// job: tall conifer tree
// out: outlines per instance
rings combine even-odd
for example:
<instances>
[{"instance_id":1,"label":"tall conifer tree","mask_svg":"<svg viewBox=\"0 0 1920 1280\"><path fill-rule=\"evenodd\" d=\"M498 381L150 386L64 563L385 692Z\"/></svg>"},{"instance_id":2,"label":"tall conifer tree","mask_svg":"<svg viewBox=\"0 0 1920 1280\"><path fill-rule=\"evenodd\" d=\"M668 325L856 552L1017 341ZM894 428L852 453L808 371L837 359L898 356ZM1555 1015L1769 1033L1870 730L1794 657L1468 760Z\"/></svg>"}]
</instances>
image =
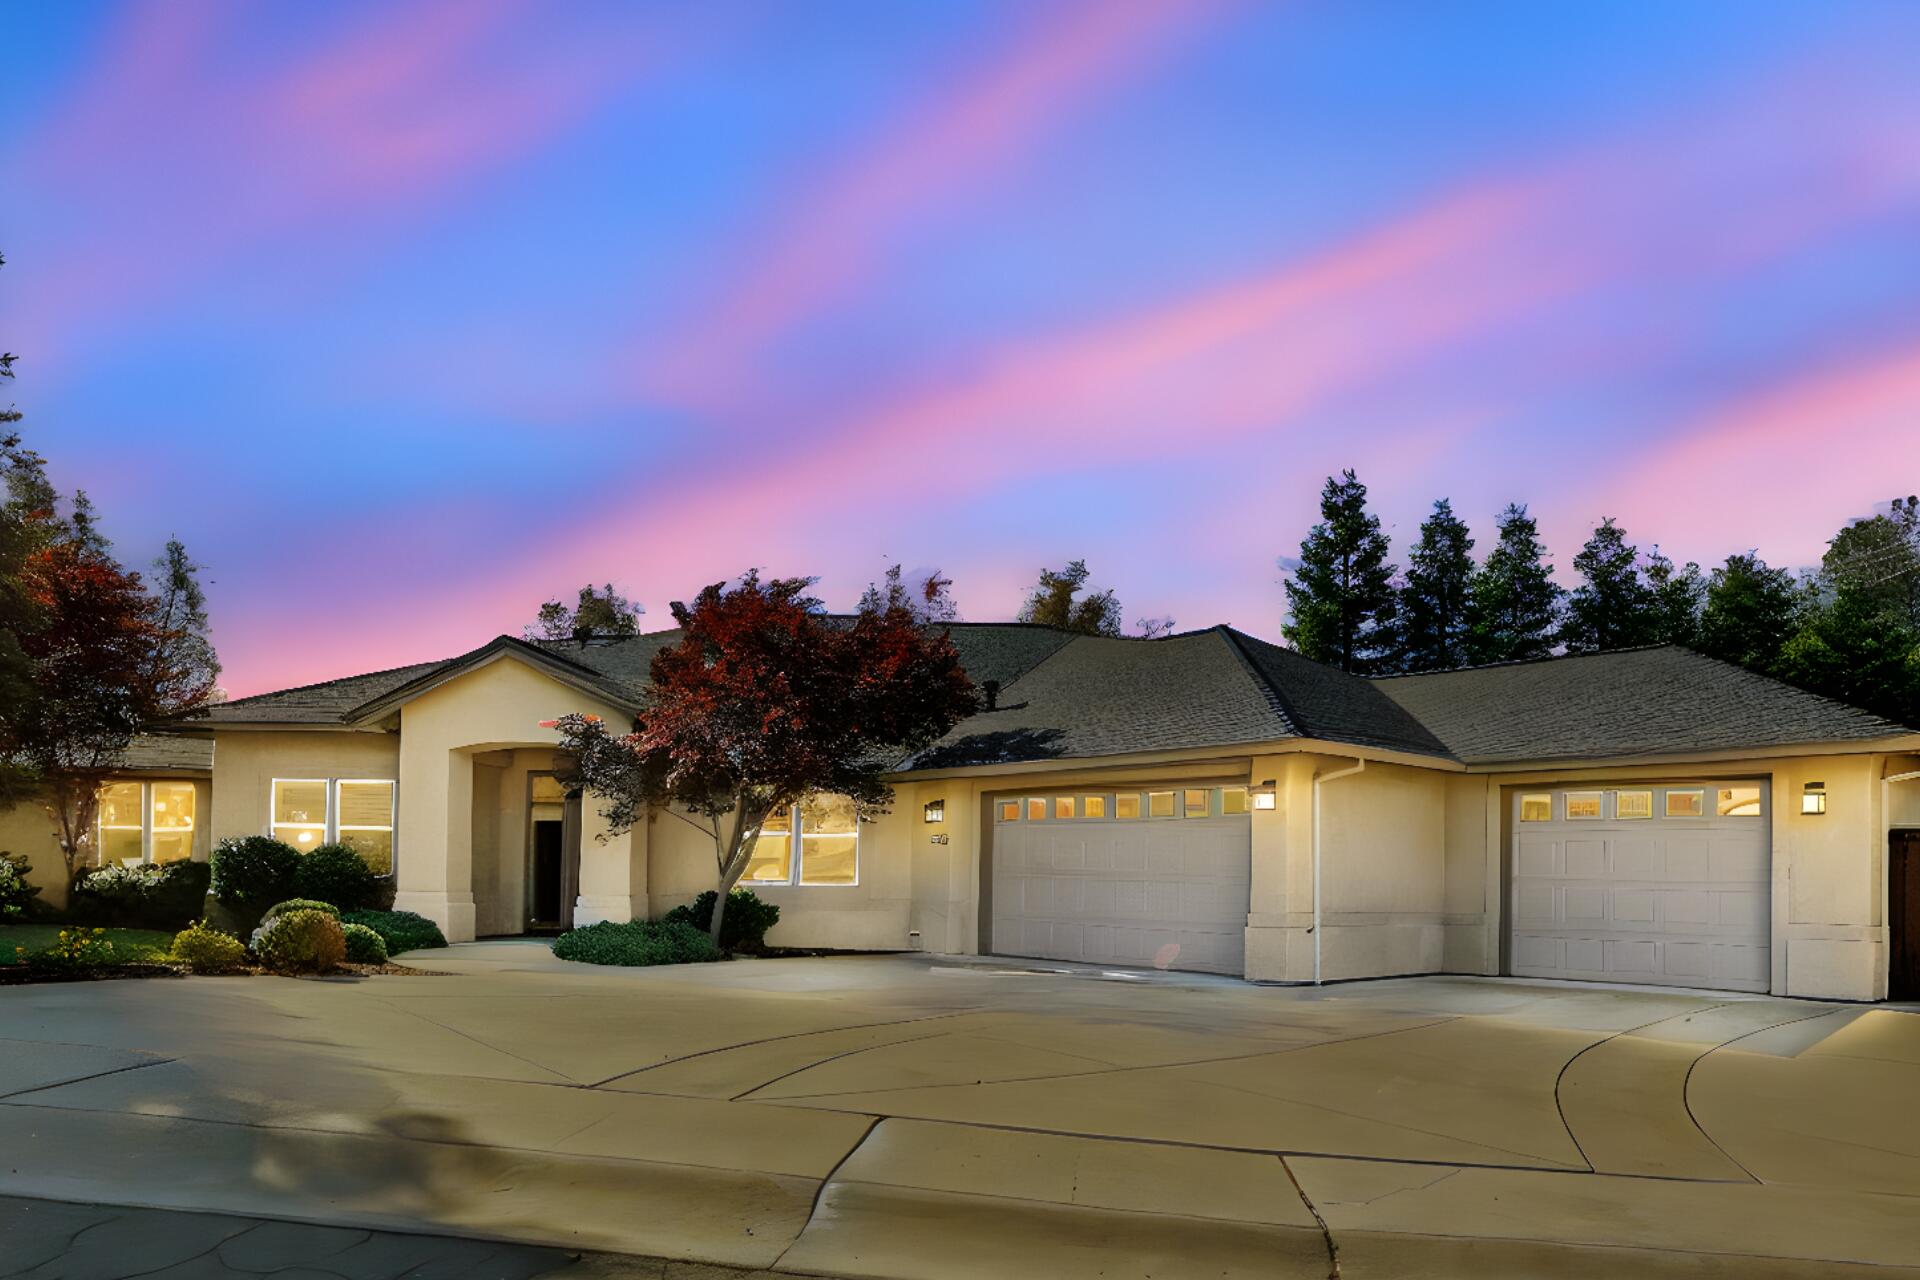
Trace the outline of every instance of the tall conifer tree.
<instances>
[{"instance_id":1,"label":"tall conifer tree","mask_svg":"<svg viewBox=\"0 0 1920 1280\"><path fill-rule=\"evenodd\" d=\"M1378 519L1366 509L1366 489L1350 468L1337 477L1328 478L1321 496L1321 522L1313 526L1302 545L1298 567L1292 570L1286 584L1290 613L1282 631L1291 646L1304 655L1354 673L1370 673L1390 666L1393 625L1395 568L1387 559L1389 545Z\"/></svg>"}]
</instances>

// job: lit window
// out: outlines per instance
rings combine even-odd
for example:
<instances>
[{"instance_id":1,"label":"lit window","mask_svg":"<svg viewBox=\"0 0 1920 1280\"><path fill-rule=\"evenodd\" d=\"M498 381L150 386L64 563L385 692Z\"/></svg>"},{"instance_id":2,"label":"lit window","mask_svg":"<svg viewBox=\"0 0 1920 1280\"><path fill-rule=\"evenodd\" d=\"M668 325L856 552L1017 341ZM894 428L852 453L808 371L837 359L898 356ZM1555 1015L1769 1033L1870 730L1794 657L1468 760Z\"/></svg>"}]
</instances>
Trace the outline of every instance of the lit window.
<instances>
[{"instance_id":1,"label":"lit window","mask_svg":"<svg viewBox=\"0 0 1920 1280\"><path fill-rule=\"evenodd\" d=\"M1717 791L1717 812L1719 816L1759 816L1761 812L1760 790L1758 786L1721 787Z\"/></svg>"},{"instance_id":2,"label":"lit window","mask_svg":"<svg viewBox=\"0 0 1920 1280\"><path fill-rule=\"evenodd\" d=\"M800 882L805 885L851 885L857 883L858 839L858 819L856 807L850 796L817 794L807 798L800 806Z\"/></svg>"},{"instance_id":3,"label":"lit window","mask_svg":"<svg viewBox=\"0 0 1920 1280\"><path fill-rule=\"evenodd\" d=\"M854 885L858 882L858 816L852 798L824 793L810 796L797 806L770 814L755 842L743 880L764 884L798 884L806 886ZM798 832L797 857L795 839Z\"/></svg>"},{"instance_id":4,"label":"lit window","mask_svg":"<svg viewBox=\"0 0 1920 1280\"><path fill-rule=\"evenodd\" d=\"M1075 817L1075 800L1071 797L1057 797L1054 802L1054 817L1061 819L1071 819Z\"/></svg>"},{"instance_id":5,"label":"lit window","mask_svg":"<svg viewBox=\"0 0 1920 1280\"><path fill-rule=\"evenodd\" d=\"M189 782L156 782L151 785L151 834L150 861L160 863L188 860L192 857L195 819L196 793L194 785Z\"/></svg>"},{"instance_id":6,"label":"lit window","mask_svg":"<svg viewBox=\"0 0 1920 1280\"><path fill-rule=\"evenodd\" d=\"M1229 787L1222 790L1222 813L1228 815L1236 815L1249 813L1249 790L1244 787Z\"/></svg>"},{"instance_id":7,"label":"lit window","mask_svg":"<svg viewBox=\"0 0 1920 1280\"><path fill-rule=\"evenodd\" d=\"M340 780L337 784L336 838L338 842L355 849L376 873L384 875L391 871L393 863L395 812L395 783L387 780Z\"/></svg>"},{"instance_id":8,"label":"lit window","mask_svg":"<svg viewBox=\"0 0 1920 1280\"><path fill-rule=\"evenodd\" d=\"M1552 799L1549 793L1530 793L1522 796L1520 803L1520 822L1546 822L1552 820Z\"/></svg>"},{"instance_id":9,"label":"lit window","mask_svg":"<svg viewBox=\"0 0 1920 1280\"><path fill-rule=\"evenodd\" d=\"M1088 796L1082 798L1082 815L1087 818L1104 818L1106 814L1106 800L1104 796Z\"/></svg>"},{"instance_id":10,"label":"lit window","mask_svg":"<svg viewBox=\"0 0 1920 1280\"><path fill-rule=\"evenodd\" d=\"M1183 809L1186 817L1205 817L1211 813L1211 791L1207 789L1185 789L1183 793Z\"/></svg>"},{"instance_id":11,"label":"lit window","mask_svg":"<svg viewBox=\"0 0 1920 1280\"><path fill-rule=\"evenodd\" d=\"M111 784L101 791L96 820L96 848L100 865L136 865L184 860L192 858L196 809L196 791L193 782L163 781L150 783L128 782Z\"/></svg>"},{"instance_id":12,"label":"lit window","mask_svg":"<svg viewBox=\"0 0 1920 1280\"><path fill-rule=\"evenodd\" d=\"M308 852L326 842L327 834L329 785L326 780L289 780L275 779L272 784L272 804L271 835L301 852Z\"/></svg>"},{"instance_id":13,"label":"lit window","mask_svg":"<svg viewBox=\"0 0 1920 1280\"><path fill-rule=\"evenodd\" d=\"M1175 816L1175 793L1171 791L1148 793L1149 816L1156 818L1170 818Z\"/></svg>"},{"instance_id":14,"label":"lit window","mask_svg":"<svg viewBox=\"0 0 1920 1280\"><path fill-rule=\"evenodd\" d=\"M1668 790L1665 795L1665 813L1667 817L1698 817L1704 815L1704 792L1700 790Z\"/></svg>"},{"instance_id":15,"label":"lit window","mask_svg":"<svg viewBox=\"0 0 1920 1280\"><path fill-rule=\"evenodd\" d=\"M117 863L135 865L143 861L143 783L133 782L110 785L102 792L98 814L98 839L99 861L103 866Z\"/></svg>"},{"instance_id":16,"label":"lit window","mask_svg":"<svg viewBox=\"0 0 1920 1280\"><path fill-rule=\"evenodd\" d=\"M768 816L750 852L747 868L742 878L747 881L787 883L791 877L792 809L782 809Z\"/></svg>"},{"instance_id":17,"label":"lit window","mask_svg":"<svg viewBox=\"0 0 1920 1280\"><path fill-rule=\"evenodd\" d=\"M1141 798L1139 793L1122 793L1115 796L1115 818L1120 819L1138 819L1141 815Z\"/></svg>"},{"instance_id":18,"label":"lit window","mask_svg":"<svg viewBox=\"0 0 1920 1280\"><path fill-rule=\"evenodd\" d=\"M1047 802L1040 798L1031 798L1026 801L1028 821L1041 821L1047 817Z\"/></svg>"},{"instance_id":19,"label":"lit window","mask_svg":"<svg viewBox=\"0 0 1920 1280\"><path fill-rule=\"evenodd\" d=\"M1571 820L1599 819L1602 815L1602 792L1568 792L1565 797L1566 817Z\"/></svg>"},{"instance_id":20,"label":"lit window","mask_svg":"<svg viewBox=\"0 0 1920 1280\"><path fill-rule=\"evenodd\" d=\"M998 804L1000 821L1009 822L1017 821L1020 816L1020 805L1018 801L1003 801Z\"/></svg>"},{"instance_id":21,"label":"lit window","mask_svg":"<svg viewBox=\"0 0 1920 1280\"><path fill-rule=\"evenodd\" d=\"M1617 819L1627 820L1636 819L1651 819L1653 812L1653 793L1649 790L1616 791L1615 806L1615 815Z\"/></svg>"}]
</instances>

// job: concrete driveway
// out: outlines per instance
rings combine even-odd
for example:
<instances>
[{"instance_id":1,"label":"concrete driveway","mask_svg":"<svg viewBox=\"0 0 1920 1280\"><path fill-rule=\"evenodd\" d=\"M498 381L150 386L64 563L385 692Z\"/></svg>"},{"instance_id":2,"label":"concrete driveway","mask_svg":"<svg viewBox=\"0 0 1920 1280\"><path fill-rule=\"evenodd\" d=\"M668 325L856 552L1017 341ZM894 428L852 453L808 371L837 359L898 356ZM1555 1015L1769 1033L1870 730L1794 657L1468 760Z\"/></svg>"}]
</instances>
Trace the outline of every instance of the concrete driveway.
<instances>
[{"instance_id":1,"label":"concrete driveway","mask_svg":"<svg viewBox=\"0 0 1920 1280\"><path fill-rule=\"evenodd\" d=\"M1414 1275L1920 1275L1920 1018L1898 1011L1761 998L1438 978L1281 990L1219 980L895 957L768 960L651 971L605 970L556 962L540 944L496 941L407 957L444 974L358 980L212 979L104 982L0 989L0 1194L454 1235L833 1275L900 1277L1327 1277Z\"/></svg>"}]
</instances>

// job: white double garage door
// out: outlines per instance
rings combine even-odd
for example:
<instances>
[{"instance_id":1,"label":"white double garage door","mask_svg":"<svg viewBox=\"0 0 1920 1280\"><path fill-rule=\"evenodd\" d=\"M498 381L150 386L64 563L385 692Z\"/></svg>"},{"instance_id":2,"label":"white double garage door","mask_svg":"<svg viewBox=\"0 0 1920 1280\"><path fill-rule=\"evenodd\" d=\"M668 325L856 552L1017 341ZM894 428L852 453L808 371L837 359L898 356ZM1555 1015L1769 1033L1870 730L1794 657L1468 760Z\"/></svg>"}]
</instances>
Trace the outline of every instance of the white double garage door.
<instances>
[{"instance_id":1,"label":"white double garage door","mask_svg":"<svg viewBox=\"0 0 1920 1280\"><path fill-rule=\"evenodd\" d=\"M1244 788L1209 787L1001 799L995 803L991 863L991 950L997 954L1100 964L1242 974L1249 899L1251 835Z\"/></svg>"},{"instance_id":2,"label":"white double garage door","mask_svg":"<svg viewBox=\"0 0 1920 1280\"><path fill-rule=\"evenodd\" d=\"M1769 990L1771 869L1767 785L1757 782L1648 783L1635 786L1528 790L1513 795L1509 971L1518 976L1689 986L1761 992Z\"/></svg>"}]
</instances>

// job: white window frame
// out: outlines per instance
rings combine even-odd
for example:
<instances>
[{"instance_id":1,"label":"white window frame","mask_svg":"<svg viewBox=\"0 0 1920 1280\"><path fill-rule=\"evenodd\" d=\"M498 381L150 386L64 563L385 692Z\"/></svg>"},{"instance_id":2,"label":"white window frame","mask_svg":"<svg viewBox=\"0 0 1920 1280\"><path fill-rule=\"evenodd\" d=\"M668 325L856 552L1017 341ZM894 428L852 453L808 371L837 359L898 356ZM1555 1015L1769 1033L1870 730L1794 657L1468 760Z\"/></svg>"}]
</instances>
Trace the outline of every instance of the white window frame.
<instances>
[{"instance_id":1,"label":"white window frame","mask_svg":"<svg viewBox=\"0 0 1920 1280\"><path fill-rule=\"evenodd\" d=\"M153 821L153 786L164 785L188 788L194 796L195 819L196 825L199 817L199 790L193 779L174 778L138 779L123 778L108 782L102 789L103 794L110 787L126 785L137 786L140 792L140 812L141 852L138 866L153 865L153 842L155 831ZM95 846L93 856L94 866L105 867L103 833L108 829L103 820L105 814L96 812L94 827ZM189 828L189 861L198 843L199 826ZM133 827L115 827L114 830L133 830ZM115 865L121 865L121 860L116 859Z\"/></svg>"},{"instance_id":2,"label":"white window frame","mask_svg":"<svg viewBox=\"0 0 1920 1280\"><path fill-rule=\"evenodd\" d=\"M269 799L265 834L277 840L276 829L284 827L310 827L318 825L322 828L320 844L338 843L341 830L390 830L392 835L391 864L386 876L396 875L400 853L398 835L398 801L399 791L397 780L389 778L345 777L326 778L308 777L275 777L270 780ZM339 787L343 784L379 784L388 786L390 795L389 816L391 826L387 828L352 825L342 828L339 824ZM324 818L322 823L276 823L277 789L283 783L322 784L324 789Z\"/></svg>"},{"instance_id":3,"label":"white window frame","mask_svg":"<svg viewBox=\"0 0 1920 1280\"><path fill-rule=\"evenodd\" d=\"M773 888L788 887L815 890L838 890L859 887L864 859L864 830L867 821L856 816L854 834L856 840L854 878L846 883L807 883L802 879L805 850L805 834L801 818L802 804L795 804L788 809L790 850L786 878L750 880L743 875L738 882L739 886ZM844 833L830 832L835 835Z\"/></svg>"}]
</instances>

